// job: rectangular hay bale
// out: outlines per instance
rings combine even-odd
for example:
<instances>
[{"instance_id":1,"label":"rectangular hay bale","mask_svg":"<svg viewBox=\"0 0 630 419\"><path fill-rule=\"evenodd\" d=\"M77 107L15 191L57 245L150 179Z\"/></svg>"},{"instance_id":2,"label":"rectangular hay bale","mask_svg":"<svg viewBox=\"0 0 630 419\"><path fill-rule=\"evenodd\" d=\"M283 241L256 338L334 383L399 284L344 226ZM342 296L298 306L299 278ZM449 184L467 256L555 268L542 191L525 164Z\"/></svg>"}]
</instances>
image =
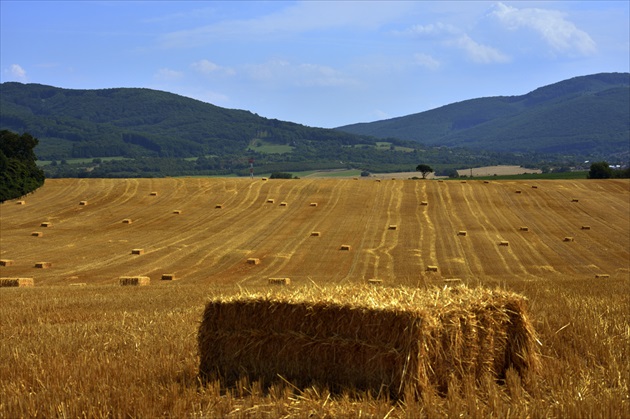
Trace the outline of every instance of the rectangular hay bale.
<instances>
[{"instance_id":1,"label":"rectangular hay bale","mask_svg":"<svg viewBox=\"0 0 630 419\"><path fill-rule=\"evenodd\" d=\"M176 278L175 274L162 274L161 279L162 280L172 281L176 280Z\"/></svg>"},{"instance_id":2,"label":"rectangular hay bale","mask_svg":"<svg viewBox=\"0 0 630 419\"><path fill-rule=\"evenodd\" d=\"M147 276L125 276L119 278L119 284L122 286L142 286L149 285L151 279Z\"/></svg>"},{"instance_id":3,"label":"rectangular hay bale","mask_svg":"<svg viewBox=\"0 0 630 419\"><path fill-rule=\"evenodd\" d=\"M566 242L573 242L574 240L574 238L572 237L564 237L563 241Z\"/></svg>"},{"instance_id":4,"label":"rectangular hay bale","mask_svg":"<svg viewBox=\"0 0 630 419\"><path fill-rule=\"evenodd\" d=\"M461 236L467 236L467 231L461 230L462 231L458 231L458 235Z\"/></svg>"},{"instance_id":5,"label":"rectangular hay bale","mask_svg":"<svg viewBox=\"0 0 630 419\"><path fill-rule=\"evenodd\" d=\"M52 227L53 223L51 222L43 222L39 225L42 227L46 227L47 228Z\"/></svg>"},{"instance_id":6,"label":"rectangular hay bale","mask_svg":"<svg viewBox=\"0 0 630 419\"><path fill-rule=\"evenodd\" d=\"M141 255L145 253L144 249L136 248L138 249L132 249L131 254L136 255Z\"/></svg>"},{"instance_id":7,"label":"rectangular hay bale","mask_svg":"<svg viewBox=\"0 0 630 419\"><path fill-rule=\"evenodd\" d=\"M31 236L38 237L43 237L43 232L33 232L32 231Z\"/></svg>"},{"instance_id":8,"label":"rectangular hay bale","mask_svg":"<svg viewBox=\"0 0 630 419\"><path fill-rule=\"evenodd\" d=\"M438 266L430 265L428 267L427 265L426 271L431 272L438 272Z\"/></svg>"},{"instance_id":9,"label":"rectangular hay bale","mask_svg":"<svg viewBox=\"0 0 630 419\"><path fill-rule=\"evenodd\" d=\"M127 224L131 224L132 222L132 220L130 219L124 219L123 218L122 223Z\"/></svg>"},{"instance_id":10,"label":"rectangular hay bale","mask_svg":"<svg viewBox=\"0 0 630 419\"><path fill-rule=\"evenodd\" d=\"M428 202L426 201L421 201L421 205L424 206L428 206Z\"/></svg>"},{"instance_id":11,"label":"rectangular hay bale","mask_svg":"<svg viewBox=\"0 0 630 419\"><path fill-rule=\"evenodd\" d=\"M595 278L610 278L610 275L608 274L597 274L596 273Z\"/></svg>"},{"instance_id":12,"label":"rectangular hay bale","mask_svg":"<svg viewBox=\"0 0 630 419\"><path fill-rule=\"evenodd\" d=\"M351 250L351 246L349 245L343 244L340 246L340 250L348 251Z\"/></svg>"},{"instance_id":13,"label":"rectangular hay bale","mask_svg":"<svg viewBox=\"0 0 630 419\"><path fill-rule=\"evenodd\" d=\"M318 205L319 204L315 202L311 202L310 205L312 207L317 207Z\"/></svg>"},{"instance_id":14,"label":"rectangular hay bale","mask_svg":"<svg viewBox=\"0 0 630 419\"><path fill-rule=\"evenodd\" d=\"M88 201L80 201L79 204L80 206L84 206L88 205Z\"/></svg>"},{"instance_id":15,"label":"rectangular hay bale","mask_svg":"<svg viewBox=\"0 0 630 419\"><path fill-rule=\"evenodd\" d=\"M25 205L26 203L25 201L21 200L19 201L17 201L16 204L19 205Z\"/></svg>"},{"instance_id":16,"label":"rectangular hay bale","mask_svg":"<svg viewBox=\"0 0 630 419\"><path fill-rule=\"evenodd\" d=\"M314 231L309 235L317 237L321 236L321 233L318 231Z\"/></svg>"},{"instance_id":17,"label":"rectangular hay bale","mask_svg":"<svg viewBox=\"0 0 630 419\"><path fill-rule=\"evenodd\" d=\"M33 266L36 268L43 269L47 269L53 266L51 262L38 262Z\"/></svg>"},{"instance_id":18,"label":"rectangular hay bale","mask_svg":"<svg viewBox=\"0 0 630 419\"><path fill-rule=\"evenodd\" d=\"M583 230L590 230L591 228L590 226L584 225L580 228Z\"/></svg>"},{"instance_id":19,"label":"rectangular hay bale","mask_svg":"<svg viewBox=\"0 0 630 419\"><path fill-rule=\"evenodd\" d=\"M247 261L248 265L249 264L257 265L260 264L260 259L258 258L248 258Z\"/></svg>"},{"instance_id":20,"label":"rectangular hay bale","mask_svg":"<svg viewBox=\"0 0 630 419\"><path fill-rule=\"evenodd\" d=\"M499 246L507 246L505 247L509 246L509 242L507 241L500 241L499 244Z\"/></svg>"},{"instance_id":21,"label":"rectangular hay bale","mask_svg":"<svg viewBox=\"0 0 630 419\"><path fill-rule=\"evenodd\" d=\"M268 279L268 283L272 285L289 285L291 281L290 278L283 277L285 278L270 278Z\"/></svg>"},{"instance_id":22,"label":"rectangular hay bale","mask_svg":"<svg viewBox=\"0 0 630 419\"><path fill-rule=\"evenodd\" d=\"M0 287L34 287L34 278L0 278Z\"/></svg>"},{"instance_id":23,"label":"rectangular hay bale","mask_svg":"<svg viewBox=\"0 0 630 419\"><path fill-rule=\"evenodd\" d=\"M388 228L390 230L397 230L397 225L389 225Z\"/></svg>"},{"instance_id":24,"label":"rectangular hay bale","mask_svg":"<svg viewBox=\"0 0 630 419\"><path fill-rule=\"evenodd\" d=\"M527 231L525 232L529 231L529 228L525 226L522 226L518 229L521 231Z\"/></svg>"},{"instance_id":25,"label":"rectangular hay bale","mask_svg":"<svg viewBox=\"0 0 630 419\"><path fill-rule=\"evenodd\" d=\"M0 266L12 266L14 263L14 261L10 259L0 259Z\"/></svg>"},{"instance_id":26,"label":"rectangular hay bale","mask_svg":"<svg viewBox=\"0 0 630 419\"><path fill-rule=\"evenodd\" d=\"M265 202L273 204L275 201L273 198L270 198Z\"/></svg>"},{"instance_id":27,"label":"rectangular hay bale","mask_svg":"<svg viewBox=\"0 0 630 419\"><path fill-rule=\"evenodd\" d=\"M450 378L499 379L512 367L519 374L540 369L540 358L535 331L528 317L525 297L504 290L472 289L462 286L437 288L426 291L402 287L383 287L364 284L355 286L308 287L253 294L242 291L238 295L213 297L206 305L198 331L199 373L203 383L219 378L223 386L233 386L244 376L265 386L285 380L300 389L322 384L334 392L352 389L387 394L396 399L409 395L418 398L425 391L447 392Z\"/></svg>"}]
</instances>

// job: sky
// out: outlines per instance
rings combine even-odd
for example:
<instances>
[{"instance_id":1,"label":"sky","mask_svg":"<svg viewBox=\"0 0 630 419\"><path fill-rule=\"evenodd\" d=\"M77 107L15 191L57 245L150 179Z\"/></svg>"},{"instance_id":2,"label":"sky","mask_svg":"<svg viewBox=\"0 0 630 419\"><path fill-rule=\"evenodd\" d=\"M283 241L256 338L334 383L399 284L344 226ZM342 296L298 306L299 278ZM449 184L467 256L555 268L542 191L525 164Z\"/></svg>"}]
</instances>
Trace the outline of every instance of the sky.
<instances>
[{"instance_id":1,"label":"sky","mask_svg":"<svg viewBox=\"0 0 630 419\"><path fill-rule=\"evenodd\" d=\"M0 82L40 83L68 89L95 89L125 87L139 87L167 91L224 107L247 110L266 117L326 128L403 116L478 97L522 95L541 87L574 77L604 72L630 72L630 1L609 1L258 1L60 1L0 0Z\"/></svg>"}]
</instances>

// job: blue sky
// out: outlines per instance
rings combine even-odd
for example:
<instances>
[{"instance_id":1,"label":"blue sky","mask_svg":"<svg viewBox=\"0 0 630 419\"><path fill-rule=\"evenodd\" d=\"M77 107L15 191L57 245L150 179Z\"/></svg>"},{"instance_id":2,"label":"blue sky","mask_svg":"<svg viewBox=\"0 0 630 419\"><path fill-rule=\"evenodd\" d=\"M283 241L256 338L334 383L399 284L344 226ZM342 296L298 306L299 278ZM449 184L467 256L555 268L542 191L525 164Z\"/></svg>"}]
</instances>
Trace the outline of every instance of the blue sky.
<instances>
[{"instance_id":1,"label":"blue sky","mask_svg":"<svg viewBox=\"0 0 630 419\"><path fill-rule=\"evenodd\" d=\"M334 1L241 1L23 1L0 0L0 81L15 81L78 89L143 87L176 93L224 107L248 110L266 117L326 128L408 115L476 97L521 95L542 86L573 77L603 72L630 72L630 1L522 1L518 2L454 1Z\"/></svg>"}]
</instances>

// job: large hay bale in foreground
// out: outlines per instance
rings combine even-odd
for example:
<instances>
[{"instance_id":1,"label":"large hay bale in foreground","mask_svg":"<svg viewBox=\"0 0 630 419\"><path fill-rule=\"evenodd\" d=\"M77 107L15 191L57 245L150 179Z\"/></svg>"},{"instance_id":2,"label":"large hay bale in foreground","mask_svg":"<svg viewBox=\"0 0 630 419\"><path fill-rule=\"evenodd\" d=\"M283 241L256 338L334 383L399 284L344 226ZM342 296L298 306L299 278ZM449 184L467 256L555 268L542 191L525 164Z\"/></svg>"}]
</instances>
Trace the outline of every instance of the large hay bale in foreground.
<instances>
[{"instance_id":1,"label":"large hay bale in foreground","mask_svg":"<svg viewBox=\"0 0 630 419\"><path fill-rule=\"evenodd\" d=\"M259 380L266 386L283 378L302 388L312 385L325 385L333 391L350 390L369 390L396 398L409 394L418 397L425 390L432 389L442 393L446 391L450 377L461 378L504 377L509 366L521 373L528 369L538 369L539 361L535 333L527 316L525 297L501 290L473 289L458 287L422 291L417 289L377 287L366 285L349 287L313 287L294 290L281 289L265 294L239 295L216 297L207 303L198 332L198 346L200 357L199 374L204 381L220 378L226 386L234 385L239 378L246 377L251 381Z\"/></svg>"}]
</instances>

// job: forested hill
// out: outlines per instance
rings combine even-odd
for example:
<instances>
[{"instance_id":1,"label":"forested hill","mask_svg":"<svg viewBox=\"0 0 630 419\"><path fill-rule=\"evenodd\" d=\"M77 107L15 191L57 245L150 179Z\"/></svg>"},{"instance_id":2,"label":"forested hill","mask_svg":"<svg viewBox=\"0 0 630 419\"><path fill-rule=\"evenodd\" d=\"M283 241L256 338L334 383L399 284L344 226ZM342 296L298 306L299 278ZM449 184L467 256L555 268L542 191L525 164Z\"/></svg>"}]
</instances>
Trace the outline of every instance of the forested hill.
<instances>
[{"instance_id":1,"label":"forested hill","mask_svg":"<svg viewBox=\"0 0 630 419\"><path fill-rule=\"evenodd\" d=\"M375 142L360 136L330 129L312 128L294 123L264 118L248 111L228 109L174 94L156 90L136 88L119 88L95 90L72 90L43 85L10 82L1 84L0 128L18 132L27 132L40 140L36 152L41 160L106 157L195 157L209 155L243 154L250 145L268 144L295 147L313 142L325 143L327 147Z\"/></svg>"},{"instance_id":2,"label":"forested hill","mask_svg":"<svg viewBox=\"0 0 630 419\"><path fill-rule=\"evenodd\" d=\"M379 138L392 137L420 142L427 145L460 146L476 149L517 152L561 153L583 155L628 155L630 136L630 73L602 73L574 78L543 87L521 96L504 96L473 99L448 105L421 113L369 123L356 124L339 127L339 131L374 136Z\"/></svg>"}]
</instances>

